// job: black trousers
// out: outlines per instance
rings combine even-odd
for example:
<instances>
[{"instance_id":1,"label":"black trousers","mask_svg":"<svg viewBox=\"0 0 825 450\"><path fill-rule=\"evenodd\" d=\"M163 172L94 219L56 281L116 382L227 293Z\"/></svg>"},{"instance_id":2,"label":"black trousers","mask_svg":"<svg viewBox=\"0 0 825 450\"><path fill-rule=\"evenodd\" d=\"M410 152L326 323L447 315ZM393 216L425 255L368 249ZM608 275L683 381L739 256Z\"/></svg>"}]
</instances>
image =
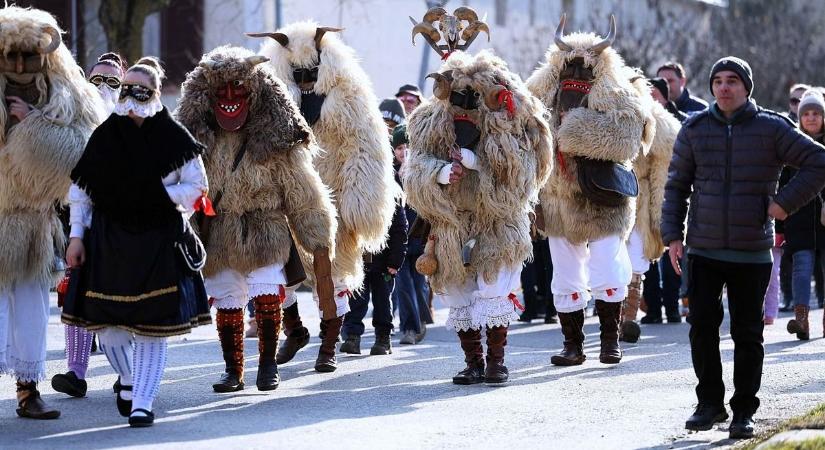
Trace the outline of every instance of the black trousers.
<instances>
[{"instance_id":1,"label":"black trousers","mask_svg":"<svg viewBox=\"0 0 825 450\"><path fill-rule=\"evenodd\" d=\"M361 289L352 295L349 300L350 311L345 315L342 328L342 334L349 336L359 336L363 335L365 328L363 321L367 314L370 301L373 305L373 311L372 322L376 335L390 335L393 329L392 318L392 308L390 299L394 286L395 280L384 272L369 270L365 272L364 284Z\"/></svg>"},{"instance_id":2,"label":"black trousers","mask_svg":"<svg viewBox=\"0 0 825 450\"><path fill-rule=\"evenodd\" d=\"M678 305L681 280L679 275L677 275L671 264L668 250L666 250L661 258L657 261L650 264L649 270L645 273L643 296L648 307L647 315L656 318L662 318L662 306L665 306L666 317L680 317Z\"/></svg>"},{"instance_id":3,"label":"black trousers","mask_svg":"<svg viewBox=\"0 0 825 450\"><path fill-rule=\"evenodd\" d=\"M771 263L752 264L727 262L689 254L688 260L689 270L690 345L694 370L698 380L696 392L699 403L720 406L724 404L725 389L722 377L719 328L723 320L722 289L727 286L728 304L731 336L734 342L734 394L729 404L734 412L753 414L759 406L759 400L756 395L760 387L764 355L763 340L764 300L771 272Z\"/></svg>"}]
</instances>

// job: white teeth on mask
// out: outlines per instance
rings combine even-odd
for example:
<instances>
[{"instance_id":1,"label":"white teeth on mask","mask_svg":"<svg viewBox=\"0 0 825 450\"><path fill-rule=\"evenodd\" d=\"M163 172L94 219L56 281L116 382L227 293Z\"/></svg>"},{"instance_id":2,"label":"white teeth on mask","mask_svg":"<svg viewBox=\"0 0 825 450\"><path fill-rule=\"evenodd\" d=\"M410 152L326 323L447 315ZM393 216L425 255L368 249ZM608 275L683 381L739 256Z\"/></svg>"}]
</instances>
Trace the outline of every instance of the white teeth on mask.
<instances>
[{"instance_id":1,"label":"white teeth on mask","mask_svg":"<svg viewBox=\"0 0 825 450\"><path fill-rule=\"evenodd\" d=\"M237 111L240 107L240 105L229 105L219 104L219 107L223 110L231 113Z\"/></svg>"},{"instance_id":2,"label":"white teeth on mask","mask_svg":"<svg viewBox=\"0 0 825 450\"><path fill-rule=\"evenodd\" d=\"M313 92L312 90L308 90L304 91L302 89L301 93L307 95L312 93Z\"/></svg>"}]
</instances>

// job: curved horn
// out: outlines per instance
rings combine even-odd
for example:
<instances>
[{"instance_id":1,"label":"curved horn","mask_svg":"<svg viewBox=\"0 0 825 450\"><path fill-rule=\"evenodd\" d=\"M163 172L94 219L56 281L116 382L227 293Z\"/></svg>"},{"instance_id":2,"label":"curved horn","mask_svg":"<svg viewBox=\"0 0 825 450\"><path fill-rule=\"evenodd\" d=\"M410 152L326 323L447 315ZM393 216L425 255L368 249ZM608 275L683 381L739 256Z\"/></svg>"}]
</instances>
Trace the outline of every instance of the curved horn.
<instances>
[{"instance_id":1,"label":"curved horn","mask_svg":"<svg viewBox=\"0 0 825 450\"><path fill-rule=\"evenodd\" d=\"M263 32L259 33L245 33L247 36L257 38L268 37L274 39L284 47L288 47L287 46L289 42L289 38L285 34L277 32Z\"/></svg>"},{"instance_id":2,"label":"curved horn","mask_svg":"<svg viewBox=\"0 0 825 450\"><path fill-rule=\"evenodd\" d=\"M435 27L429 23L425 22L420 23L416 24L412 31L412 42L415 46L415 38L418 33L420 33L434 42L438 42L441 38L441 35Z\"/></svg>"},{"instance_id":3,"label":"curved horn","mask_svg":"<svg viewBox=\"0 0 825 450\"><path fill-rule=\"evenodd\" d=\"M479 21L475 21L470 24L462 33L462 39L465 41L469 41L473 37L479 33L483 31L487 35L488 43L490 40L490 31L488 26L486 23Z\"/></svg>"},{"instance_id":4,"label":"curved horn","mask_svg":"<svg viewBox=\"0 0 825 450\"><path fill-rule=\"evenodd\" d=\"M596 54L600 53L604 50L612 45L615 40L616 34L616 29L615 16L611 13L610 20L610 28L607 36L600 42L590 47L588 50Z\"/></svg>"},{"instance_id":5,"label":"curved horn","mask_svg":"<svg viewBox=\"0 0 825 450\"><path fill-rule=\"evenodd\" d=\"M39 53L43 54L47 54L52 52L56 50L62 42L61 39L60 34L54 27L48 26L43 26L43 32L47 34L51 37L51 42L43 49Z\"/></svg>"},{"instance_id":6,"label":"curved horn","mask_svg":"<svg viewBox=\"0 0 825 450\"><path fill-rule=\"evenodd\" d=\"M498 97L500 92L508 90L506 86L501 85L497 85L487 90L484 96L484 101L486 106L492 111L497 111L501 109L502 105L499 101Z\"/></svg>"},{"instance_id":7,"label":"curved horn","mask_svg":"<svg viewBox=\"0 0 825 450\"><path fill-rule=\"evenodd\" d=\"M267 57L260 55L254 55L246 58L246 62L250 64L252 66L269 61L270 59Z\"/></svg>"},{"instance_id":8,"label":"curved horn","mask_svg":"<svg viewBox=\"0 0 825 450\"><path fill-rule=\"evenodd\" d=\"M572 51L573 47L563 41L564 28L566 23L566 13L563 13L556 31L554 40L556 45L560 50L565 51Z\"/></svg>"},{"instance_id":9,"label":"curved horn","mask_svg":"<svg viewBox=\"0 0 825 450\"><path fill-rule=\"evenodd\" d=\"M477 13L471 8L462 6L456 9L453 14L455 17L461 20L465 20L471 23L475 22L479 20Z\"/></svg>"},{"instance_id":10,"label":"curved horn","mask_svg":"<svg viewBox=\"0 0 825 450\"><path fill-rule=\"evenodd\" d=\"M314 38L316 49L320 50L320 44L323 37L327 32L339 32L344 30L344 28L328 27L317 27L316 30L315 38Z\"/></svg>"},{"instance_id":11,"label":"curved horn","mask_svg":"<svg viewBox=\"0 0 825 450\"><path fill-rule=\"evenodd\" d=\"M427 11L423 17L423 21L432 24L432 23L441 19L441 17L447 14L447 12L444 8L440 7L433 7Z\"/></svg>"},{"instance_id":12,"label":"curved horn","mask_svg":"<svg viewBox=\"0 0 825 450\"><path fill-rule=\"evenodd\" d=\"M436 72L428 74L425 78L434 78L433 92L434 96L441 100L445 100L450 96L452 77L450 72L440 73Z\"/></svg>"}]
</instances>

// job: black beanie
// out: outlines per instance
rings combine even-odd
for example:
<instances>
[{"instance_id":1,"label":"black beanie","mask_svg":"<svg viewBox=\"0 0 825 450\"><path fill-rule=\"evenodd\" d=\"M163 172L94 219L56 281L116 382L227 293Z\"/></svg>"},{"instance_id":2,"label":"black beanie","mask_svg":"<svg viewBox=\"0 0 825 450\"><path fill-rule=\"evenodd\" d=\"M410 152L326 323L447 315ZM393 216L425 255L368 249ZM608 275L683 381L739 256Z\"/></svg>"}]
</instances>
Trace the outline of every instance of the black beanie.
<instances>
[{"instance_id":1,"label":"black beanie","mask_svg":"<svg viewBox=\"0 0 825 450\"><path fill-rule=\"evenodd\" d=\"M751 96L753 89L753 81L751 68L747 62L739 58L732 56L728 56L720 59L713 65L710 75L710 82L711 94L713 95L712 89L714 76L721 71L731 71L737 74L742 81L748 93L748 97Z\"/></svg>"},{"instance_id":2,"label":"black beanie","mask_svg":"<svg viewBox=\"0 0 825 450\"><path fill-rule=\"evenodd\" d=\"M658 90L664 98L665 100L669 100L669 86L666 80L659 77L649 79L650 84Z\"/></svg>"},{"instance_id":3,"label":"black beanie","mask_svg":"<svg viewBox=\"0 0 825 450\"><path fill-rule=\"evenodd\" d=\"M395 127L392 133L391 144L394 149L403 144L408 144L407 126L406 124L402 124Z\"/></svg>"},{"instance_id":4,"label":"black beanie","mask_svg":"<svg viewBox=\"0 0 825 450\"><path fill-rule=\"evenodd\" d=\"M391 120L397 124L401 124L405 122L406 114L403 106L397 98L389 98L382 101L379 106L383 118L386 119Z\"/></svg>"}]
</instances>

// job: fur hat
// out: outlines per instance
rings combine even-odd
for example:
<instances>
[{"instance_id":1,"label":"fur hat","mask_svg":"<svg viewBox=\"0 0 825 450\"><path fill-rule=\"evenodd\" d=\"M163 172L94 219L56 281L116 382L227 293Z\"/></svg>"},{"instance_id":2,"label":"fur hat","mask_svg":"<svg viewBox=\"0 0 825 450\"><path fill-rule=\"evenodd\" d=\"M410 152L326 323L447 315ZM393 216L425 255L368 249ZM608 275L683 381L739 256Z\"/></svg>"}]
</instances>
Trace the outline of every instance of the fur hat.
<instances>
[{"instance_id":1,"label":"fur hat","mask_svg":"<svg viewBox=\"0 0 825 450\"><path fill-rule=\"evenodd\" d=\"M821 115L825 116L825 99L821 93L815 90L808 90L802 95L798 110L798 115L801 117L805 111L812 109L818 110Z\"/></svg>"},{"instance_id":2,"label":"fur hat","mask_svg":"<svg viewBox=\"0 0 825 450\"><path fill-rule=\"evenodd\" d=\"M732 71L737 74L744 84L750 98L753 90L753 81L751 68L745 60L732 56L728 56L720 59L714 64L711 70L709 80L712 96L713 94L712 87L713 83L713 79L716 74L721 71Z\"/></svg>"},{"instance_id":3,"label":"fur hat","mask_svg":"<svg viewBox=\"0 0 825 450\"><path fill-rule=\"evenodd\" d=\"M380 110L384 119L392 121L399 125L405 122L406 118L406 114L403 106L397 98L383 99L379 106L379 110Z\"/></svg>"}]
</instances>

